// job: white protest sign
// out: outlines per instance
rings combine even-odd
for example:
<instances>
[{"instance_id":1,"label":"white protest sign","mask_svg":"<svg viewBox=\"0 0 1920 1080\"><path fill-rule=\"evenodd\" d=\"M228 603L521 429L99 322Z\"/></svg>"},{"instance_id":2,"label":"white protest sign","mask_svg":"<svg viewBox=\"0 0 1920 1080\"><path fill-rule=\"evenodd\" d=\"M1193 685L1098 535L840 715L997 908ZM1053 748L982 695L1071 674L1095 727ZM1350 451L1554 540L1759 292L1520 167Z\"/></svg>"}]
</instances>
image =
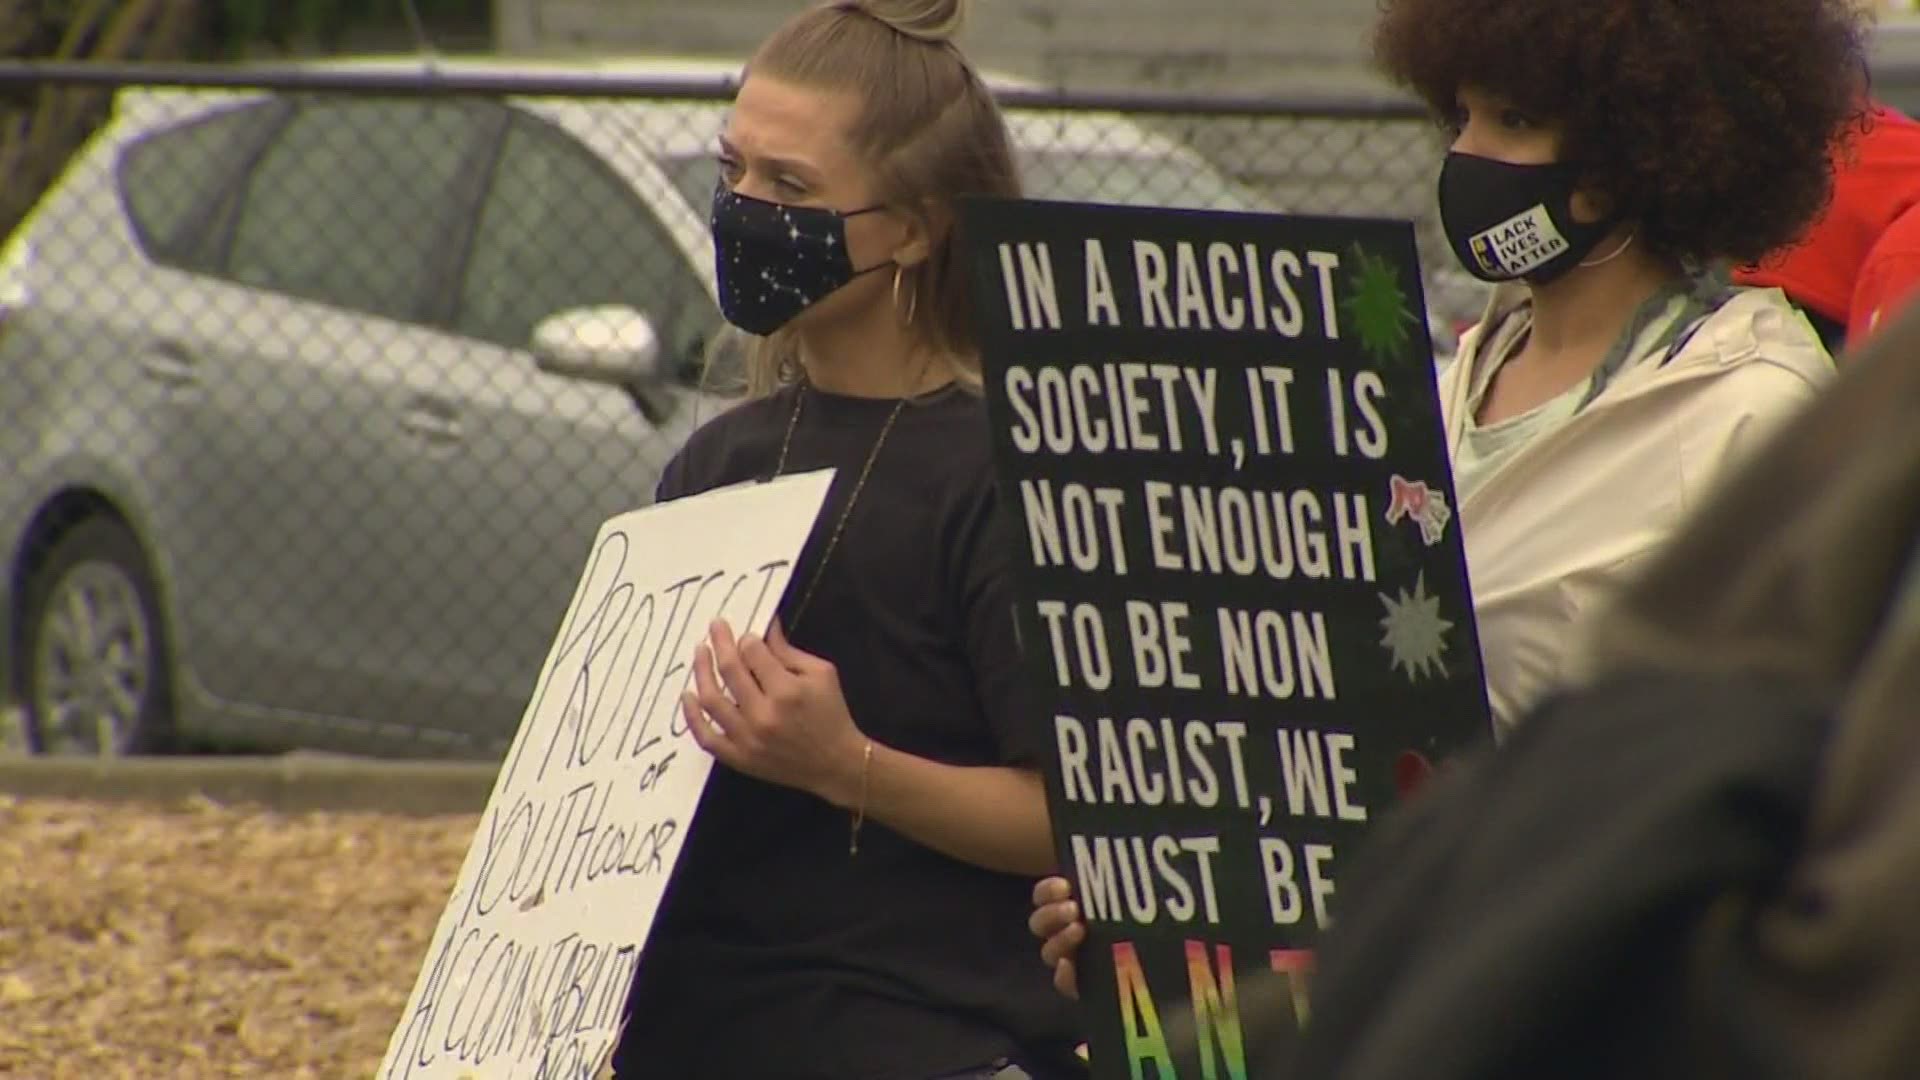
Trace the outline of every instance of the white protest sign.
<instances>
[{"instance_id":1,"label":"white protest sign","mask_svg":"<svg viewBox=\"0 0 1920 1080\"><path fill-rule=\"evenodd\" d=\"M690 683L692 653L715 619L724 618L740 633L765 633L830 486L832 470L715 491L618 516L602 527L498 778L379 1073L384 1078L593 1080L612 1051L631 981L712 762L687 734L678 699Z\"/></svg>"}]
</instances>

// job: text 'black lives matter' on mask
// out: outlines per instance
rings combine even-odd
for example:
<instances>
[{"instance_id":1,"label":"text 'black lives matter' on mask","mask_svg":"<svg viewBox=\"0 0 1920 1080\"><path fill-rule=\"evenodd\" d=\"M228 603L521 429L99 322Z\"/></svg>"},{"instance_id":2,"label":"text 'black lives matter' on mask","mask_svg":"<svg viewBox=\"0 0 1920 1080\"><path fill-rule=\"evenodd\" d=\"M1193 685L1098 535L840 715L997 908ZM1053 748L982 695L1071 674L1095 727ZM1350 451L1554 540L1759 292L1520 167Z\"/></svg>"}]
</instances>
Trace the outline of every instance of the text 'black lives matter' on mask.
<instances>
[{"instance_id":1,"label":"text 'black lives matter' on mask","mask_svg":"<svg viewBox=\"0 0 1920 1080\"><path fill-rule=\"evenodd\" d=\"M1458 260L1472 276L1493 283L1522 279L1535 284L1546 284L1576 267L1617 224L1611 218L1589 223L1576 220L1571 204L1580 182L1579 169L1566 163L1516 164L1456 151L1448 153L1439 180L1439 206L1444 230Z\"/></svg>"},{"instance_id":2,"label":"text 'black lives matter' on mask","mask_svg":"<svg viewBox=\"0 0 1920 1080\"><path fill-rule=\"evenodd\" d=\"M882 209L881 205L844 213L824 208L781 205L740 195L721 183L716 188L709 221L715 245L717 287L722 312L729 323L751 334L766 336L784 327L807 308L835 292L857 277L892 264L888 261L859 271L853 267L847 244L846 219Z\"/></svg>"}]
</instances>

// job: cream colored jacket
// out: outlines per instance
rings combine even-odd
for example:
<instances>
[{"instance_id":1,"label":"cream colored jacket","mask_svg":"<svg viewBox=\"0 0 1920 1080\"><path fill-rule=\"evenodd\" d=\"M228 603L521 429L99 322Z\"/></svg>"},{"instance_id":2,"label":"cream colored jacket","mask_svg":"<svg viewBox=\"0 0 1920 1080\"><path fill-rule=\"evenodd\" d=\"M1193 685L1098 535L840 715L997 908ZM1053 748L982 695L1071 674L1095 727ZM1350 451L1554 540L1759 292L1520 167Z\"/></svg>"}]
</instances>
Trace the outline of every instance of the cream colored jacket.
<instances>
[{"instance_id":1,"label":"cream colored jacket","mask_svg":"<svg viewBox=\"0 0 1920 1080\"><path fill-rule=\"evenodd\" d=\"M1583 631L1595 612L1656 552L1734 463L1804 405L1834 376L1834 364L1810 327L1777 289L1741 290L1698 326L1676 353L1643 337L1602 392L1568 420L1540 433L1466 494L1458 508L1496 732L1503 737L1530 706L1576 672ZM1506 340L1528 295L1522 286L1501 286L1492 295L1486 317L1463 337L1457 358L1440 376L1440 394L1450 453L1458 454L1484 367L1498 358L1482 355L1484 333Z\"/></svg>"}]
</instances>

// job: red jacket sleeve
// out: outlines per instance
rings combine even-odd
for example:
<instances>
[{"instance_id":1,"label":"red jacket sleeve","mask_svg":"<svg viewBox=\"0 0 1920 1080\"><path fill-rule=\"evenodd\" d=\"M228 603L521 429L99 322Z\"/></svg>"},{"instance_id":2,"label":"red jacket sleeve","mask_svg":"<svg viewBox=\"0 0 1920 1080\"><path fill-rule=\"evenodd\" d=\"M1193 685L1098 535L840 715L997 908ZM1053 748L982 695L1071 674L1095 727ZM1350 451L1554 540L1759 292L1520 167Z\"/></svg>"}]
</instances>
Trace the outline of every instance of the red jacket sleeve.
<instances>
[{"instance_id":1,"label":"red jacket sleeve","mask_svg":"<svg viewBox=\"0 0 1920 1080\"><path fill-rule=\"evenodd\" d=\"M1848 321L1847 339L1850 348L1856 347L1881 323L1894 317L1920 287L1920 204L1906 211L1884 230L1863 263L1855 284Z\"/></svg>"}]
</instances>

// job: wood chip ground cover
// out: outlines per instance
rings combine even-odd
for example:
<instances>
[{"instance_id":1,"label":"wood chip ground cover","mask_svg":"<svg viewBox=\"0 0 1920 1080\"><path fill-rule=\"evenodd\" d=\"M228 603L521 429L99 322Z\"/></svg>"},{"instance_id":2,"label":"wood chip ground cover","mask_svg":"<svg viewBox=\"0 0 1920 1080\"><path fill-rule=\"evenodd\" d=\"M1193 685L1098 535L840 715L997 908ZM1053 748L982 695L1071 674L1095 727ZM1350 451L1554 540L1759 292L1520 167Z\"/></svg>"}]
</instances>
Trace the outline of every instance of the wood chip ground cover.
<instances>
[{"instance_id":1,"label":"wood chip ground cover","mask_svg":"<svg viewBox=\"0 0 1920 1080\"><path fill-rule=\"evenodd\" d=\"M0 1075L42 1080L181 1077L365 1078L375 1073L477 822L476 816L418 818L364 814L281 814L195 802L173 806L0 799L0 948Z\"/></svg>"}]
</instances>

